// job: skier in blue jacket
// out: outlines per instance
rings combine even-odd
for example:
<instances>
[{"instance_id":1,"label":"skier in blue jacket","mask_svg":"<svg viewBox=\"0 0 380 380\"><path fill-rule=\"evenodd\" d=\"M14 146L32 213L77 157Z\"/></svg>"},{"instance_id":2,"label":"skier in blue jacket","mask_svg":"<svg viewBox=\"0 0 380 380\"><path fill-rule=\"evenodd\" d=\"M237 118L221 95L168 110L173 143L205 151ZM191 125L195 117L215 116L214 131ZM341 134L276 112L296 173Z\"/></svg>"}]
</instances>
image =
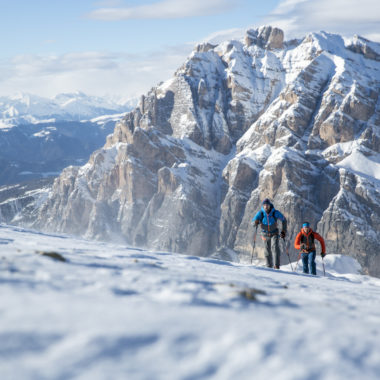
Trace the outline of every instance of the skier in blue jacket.
<instances>
[{"instance_id":1,"label":"skier in blue jacket","mask_svg":"<svg viewBox=\"0 0 380 380\"><path fill-rule=\"evenodd\" d=\"M269 199L265 199L262 203L262 208L255 216L252 220L256 227L261 223L262 233L262 238L264 242L266 263L267 267L273 268L272 243L272 238L274 242L275 258L274 268L279 270L280 266L280 257L279 236L284 239L286 235L287 226L287 222L286 218L282 214L282 213L275 209L273 205ZM279 234L279 230L277 226L277 220L280 219L282 223L282 228L280 236Z\"/></svg>"}]
</instances>

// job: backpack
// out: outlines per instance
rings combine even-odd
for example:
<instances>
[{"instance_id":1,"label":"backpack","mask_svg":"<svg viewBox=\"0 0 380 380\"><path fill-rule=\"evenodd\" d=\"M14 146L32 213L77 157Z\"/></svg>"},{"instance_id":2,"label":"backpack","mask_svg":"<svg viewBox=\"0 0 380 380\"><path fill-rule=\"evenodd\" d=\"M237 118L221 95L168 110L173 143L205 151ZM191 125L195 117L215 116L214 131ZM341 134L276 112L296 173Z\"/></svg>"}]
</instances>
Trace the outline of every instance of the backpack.
<instances>
[{"instance_id":1,"label":"backpack","mask_svg":"<svg viewBox=\"0 0 380 380\"><path fill-rule=\"evenodd\" d=\"M300 243L301 244L306 244L307 246L307 251L313 251L316 249L315 244L314 232L311 232L309 236L305 235L304 234L304 233L301 234Z\"/></svg>"},{"instance_id":2,"label":"backpack","mask_svg":"<svg viewBox=\"0 0 380 380\"><path fill-rule=\"evenodd\" d=\"M276 216L276 209L272 208L272 209L269 214L269 217L272 217L274 219L274 223L272 224L275 224L277 227L277 222L278 218ZM260 210L261 215L260 222L262 224L264 224L263 221L264 218L266 217L264 211L262 210Z\"/></svg>"}]
</instances>

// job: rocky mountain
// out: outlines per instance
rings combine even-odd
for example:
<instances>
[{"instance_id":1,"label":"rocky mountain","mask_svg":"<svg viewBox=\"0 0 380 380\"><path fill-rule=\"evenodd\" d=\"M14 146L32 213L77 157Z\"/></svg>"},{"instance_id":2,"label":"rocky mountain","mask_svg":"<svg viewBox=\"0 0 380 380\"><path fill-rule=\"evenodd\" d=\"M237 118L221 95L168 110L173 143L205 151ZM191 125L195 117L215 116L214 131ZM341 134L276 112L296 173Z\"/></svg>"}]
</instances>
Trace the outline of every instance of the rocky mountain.
<instances>
[{"instance_id":1,"label":"rocky mountain","mask_svg":"<svg viewBox=\"0 0 380 380\"><path fill-rule=\"evenodd\" d=\"M66 168L54 183L52 192L41 208L34 227L50 231L61 231L101 239L123 239L133 245L205 256L215 253L226 256L234 251L242 262L249 260L252 248L253 227L250 220L268 196L289 220L288 242L293 259L298 258L292 243L304 219L326 238L328 253L342 253L355 257L369 274L380 276L380 261L378 245L380 228L380 46L359 37L349 39L323 32L310 34L300 40L285 41L283 32L277 28L264 27L248 31L242 40L227 41L218 45L199 44L184 64L170 80L154 88L140 100L138 107L119 122L103 148L95 151L84 166ZM254 255L262 256L263 248L259 242Z\"/></svg>"},{"instance_id":2,"label":"rocky mountain","mask_svg":"<svg viewBox=\"0 0 380 380\"><path fill-rule=\"evenodd\" d=\"M39 208L46 200L51 190L54 179L55 178L49 177L48 178L26 181L20 184L6 185L0 186L0 223L12 224L16 224L20 223L27 224L33 223L38 214Z\"/></svg>"}]
</instances>

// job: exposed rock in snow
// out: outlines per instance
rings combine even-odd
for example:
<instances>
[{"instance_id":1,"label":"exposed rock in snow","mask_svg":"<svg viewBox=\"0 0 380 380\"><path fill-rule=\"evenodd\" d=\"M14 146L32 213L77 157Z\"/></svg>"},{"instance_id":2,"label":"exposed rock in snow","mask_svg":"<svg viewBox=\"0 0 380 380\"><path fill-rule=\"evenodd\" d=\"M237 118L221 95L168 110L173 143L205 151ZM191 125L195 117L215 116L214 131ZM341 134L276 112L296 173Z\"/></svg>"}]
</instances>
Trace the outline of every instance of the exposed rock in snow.
<instances>
[{"instance_id":1,"label":"exposed rock in snow","mask_svg":"<svg viewBox=\"0 0 380 380\"><path fill-rule=\"evenodd\" d=\"M360 36L355 35L353 39L347 42L347 48L357 53L362 54L367 58L372 59L378 61L380 61L380 48L378 43L374 43Z\"/></svg>"},{"instance_id":2,"label":"exposed rock in snow","mask_svg":"<svg viewBox=\"0 0 380 380\"><path fill-rule=\"evenodd\" d=\"M269 26L265 26L258 29L252 29L247 31L245 38L245 44L249 47L253 45L256 45L262 48L273 49L279 49L283 48L284 35L283 31L277 28L273 28Z\"/></svg>"}]
</instances>

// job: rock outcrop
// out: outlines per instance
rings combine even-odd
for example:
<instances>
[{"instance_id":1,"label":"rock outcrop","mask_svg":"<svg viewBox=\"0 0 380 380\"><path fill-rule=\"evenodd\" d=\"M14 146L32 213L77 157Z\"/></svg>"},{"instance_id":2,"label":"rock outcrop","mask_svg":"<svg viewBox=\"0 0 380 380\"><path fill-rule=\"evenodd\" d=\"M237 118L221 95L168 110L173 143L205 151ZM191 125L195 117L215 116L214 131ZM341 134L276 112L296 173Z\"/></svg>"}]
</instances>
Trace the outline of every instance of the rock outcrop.
<instances>
[{"instance_id":1,"label":"rock outcrop","mask_svg":"<svg viewBox=\"0 0 380 380\"><path fill-rule=\"evenodd\" d=\"M253 229L250 220L261 205L263 198L270 197L289 220L290 253L297 258L291 244L303 221L307 220L326 237L328 252L352 255L371 274L380 275L380 260L377 242L380 235L379 206L380 67L378 61L339 36L325 33L309 35L302 40L286 43L280 29L266 27L249 31L242 41L227 41L216 46L208 44L199 45L172 79L158 86L142 97L138 107L118 123L103 149L94 152L89 162L82 167L68 167L55 182L49 198L42 208L35 226L47 230L70 232L101 239L123 238L128 244L205 256L217 252L236 252L242 262L251 256ZM264 249L257 243L256 255L261 256Z\"/></svg>"}]
</instances>

